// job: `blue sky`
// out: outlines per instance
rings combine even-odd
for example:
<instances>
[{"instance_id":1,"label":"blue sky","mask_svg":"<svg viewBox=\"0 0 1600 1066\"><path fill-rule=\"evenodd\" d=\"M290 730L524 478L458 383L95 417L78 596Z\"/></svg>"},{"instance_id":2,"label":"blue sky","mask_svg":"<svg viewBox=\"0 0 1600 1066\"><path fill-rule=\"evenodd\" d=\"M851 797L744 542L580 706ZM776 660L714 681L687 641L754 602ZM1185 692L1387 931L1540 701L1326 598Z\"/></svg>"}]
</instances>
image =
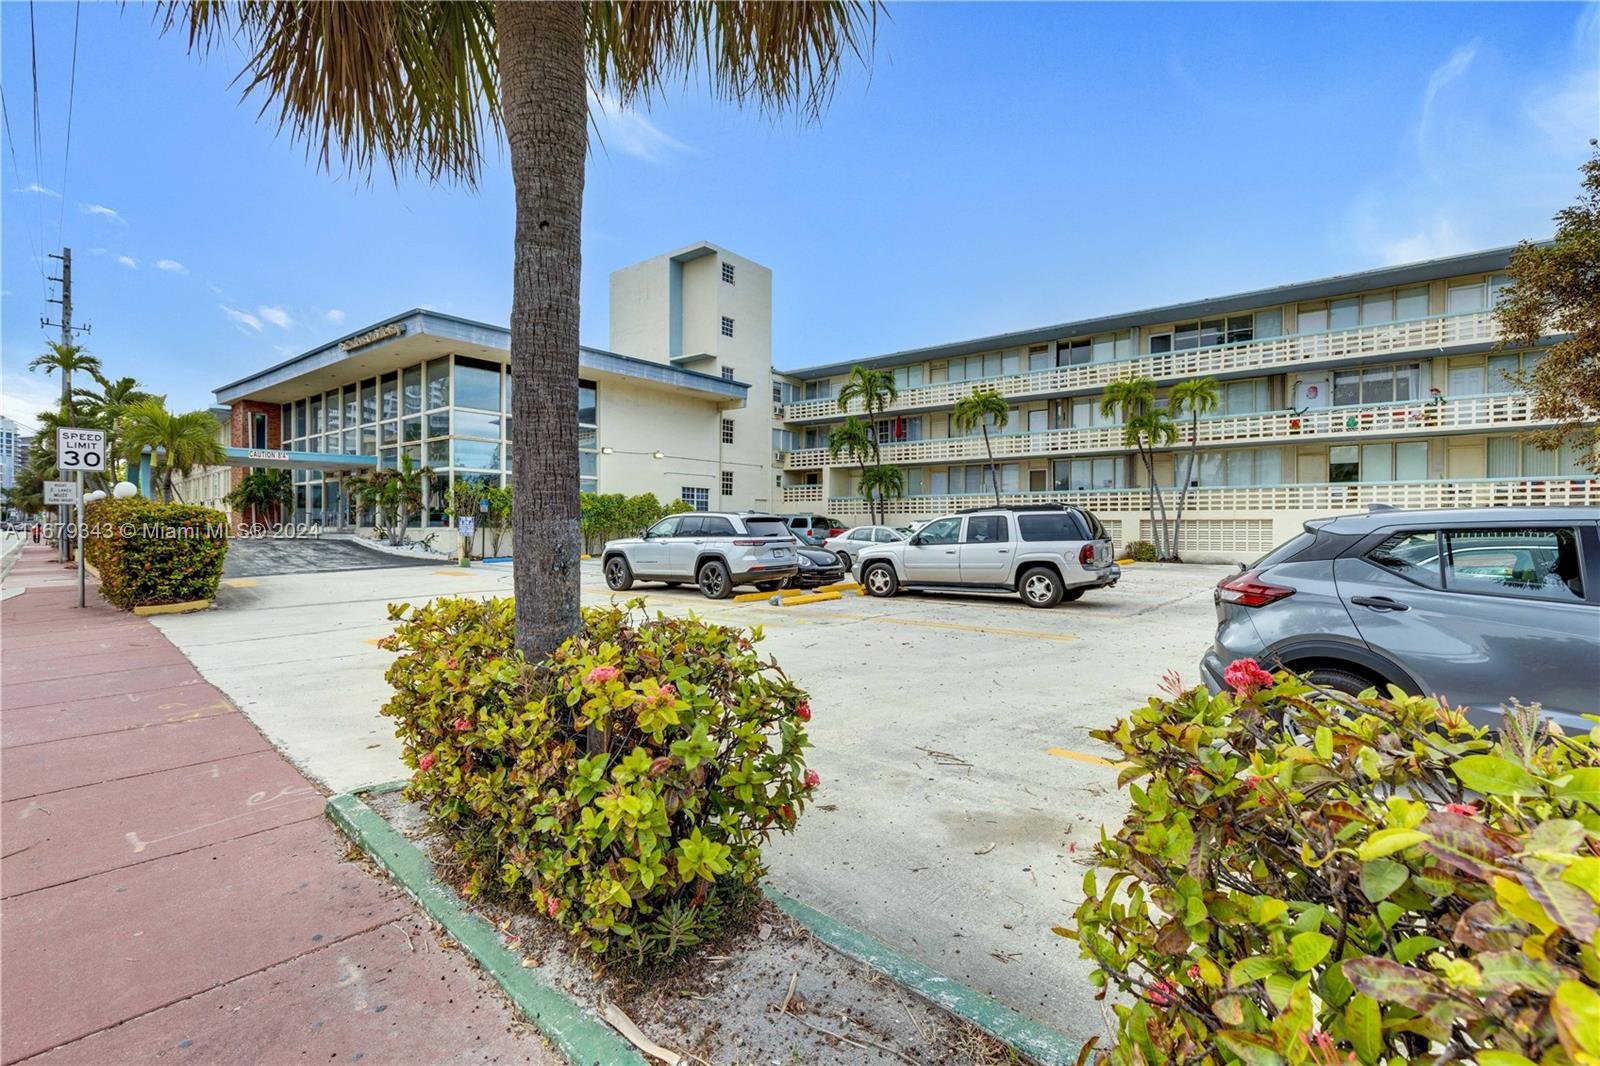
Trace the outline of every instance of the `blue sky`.
<instances>
[{"instance_id":1,"label":"blue sky","mask_svg":"<svg viewBox=\"0 0 1600 1066\"><path fill-rule=\"evenodd\" d=\"M697 239L715 240L774 269L775 361L782 367L824 362L1546 236L1553 212L1574 199L1587 138L1600 132L1600 16L1596 4L894 5L881 25L873 70L848 76L820 124L736 110L686 89L640 113L605 112L589 166L585 208L583 341L607 346L609 271ZM509 309L512 209L508 171L499 152L478 190L322 173L230 86L239 60L220 53L202 64L155 30L145 6L82 5L69 162L64 164L74 5L29 6L0 5L5 99L13 141L0 147L4 165L0 412L30 421L52 384L22 369L45 339L41 251L74 247L77 318L95 327L86 343L116 373L132 373L182 408L209 404L212 387L416 304L500 323ZM31 55L38 58L40 154L35 162Z\"/></svg>"}]
</instances>

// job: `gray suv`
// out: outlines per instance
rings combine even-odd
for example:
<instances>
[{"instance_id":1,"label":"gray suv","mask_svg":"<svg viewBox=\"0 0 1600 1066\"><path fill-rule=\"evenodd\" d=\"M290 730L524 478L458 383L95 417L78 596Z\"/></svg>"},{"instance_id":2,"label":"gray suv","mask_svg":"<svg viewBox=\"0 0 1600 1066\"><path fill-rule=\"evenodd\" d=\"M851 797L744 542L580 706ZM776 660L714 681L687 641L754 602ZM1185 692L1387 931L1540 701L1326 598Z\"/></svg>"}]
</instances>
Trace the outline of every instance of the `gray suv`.
<instances>
[{"instance_id":1,"label":"gray suv","mask_svg":"<svg viewBox=\"0 0 1600 1066\"><path fill-rule=\"evenodd\" d=\"M671 587L693 581L708 599L726 599L737 584L752 584L762 591L776 590L798 571L797 545L779 516L759 513L686 513L665 517L635 537L608 541L602 553L602 568L608 587L617 592L631 588L635 580L659 580Z\"/></svg>"},{"instance_id":2,"label":"gray suv","mask_svg":"<svg viewBox=\"0 0 1600 1066\"><path fill-rule=\"evenodd\" d=\"M1028 606L1043 608L1078 599L1086 589L1114 586L1122 573L1113 559L1112 544L1102 524L1091 512L1073 507L1042 505L975 509L931 520L906 540L864 547L856 557L860 583L872 597L888 597L905 588L1016 592Z\"/></svg>"},{"instance_id":3,"label":"gray suv","mask_svg":"<svg viewBox=\"0 0 1600 1066\"><path fill-rule=\"evenodd\" d=\"M1426 511L1376 508L1370 513L1310 521L1302 532L1240 573L1220 581L1214 595L1219 623L1213 648L1201 660L1202 675L1211 691L1222 691L1225 667L1239 658L1253 658L1269 669L1290 668L1325 686L1353 694L1374 685L1443 696L1480 724L1493 725L1510 699L1540 703L1548 716L1570 729L1589 730L1581 715L1600 712L1600 510L1592 508L1509 507Z\"/></svg>"}]
</instances>

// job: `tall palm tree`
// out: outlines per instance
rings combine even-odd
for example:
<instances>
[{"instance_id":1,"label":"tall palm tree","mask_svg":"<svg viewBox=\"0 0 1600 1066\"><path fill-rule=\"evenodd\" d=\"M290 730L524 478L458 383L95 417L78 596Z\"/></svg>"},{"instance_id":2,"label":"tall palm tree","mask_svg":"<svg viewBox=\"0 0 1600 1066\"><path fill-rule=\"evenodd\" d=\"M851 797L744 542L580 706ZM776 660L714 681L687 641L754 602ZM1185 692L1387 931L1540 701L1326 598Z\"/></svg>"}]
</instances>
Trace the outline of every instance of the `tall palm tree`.
<instances>
[{"instance_id":1,"label":"tall palm tree","mask_svg":"<svg viewBox=\"0 0 1600 1066\"><path fill-rule=\"evenodd\" d=\"M175 494L175 476L187 476L195 467L225 462L225 450L217 439L217 421L209 411L203 410L173 414L160 399L146 399L130 405L124 419L123 446L131 456L138 456L148 447L159 464L162 501L169 502Z\"/></svg>"},{"instance_id":2,"label":"tall palm tree","mask_svg":"<svg viewBox=\"0 0 1600 1066\"><path fill-rule=\"evenodd\" d=\"M872 435L864 421L851 415L841 424L830 431L828 441L829 457L837 459L842 452L858 464L862 480L861 492L869 502L869 515L874 513L873 496L865 484L868 458L873 454Z\"/></svg>"},{"instance_id":3,"label":"tall palm tree","mask_svg":"<svg viewBox=\"0 0 1600 1066\"><path fill-rule=\"evenodd\" d=\"M869 495L875 494L880 502L882 514L887 515L887 500L904 498L905 493L905 480L903 470L894 466L876 465L865 470L861 476L862 491Z\"/></svg>"},{"instance_id":4,"label":"tall palm tree","mask_svg":"<svg viewBox=\"0 0 1600 1066\"><path fill-rule=\"evenodd\" d=\"M73 373L85 373L98 376L101 370L101 364L98 358L87 354L87 349L80 345L58 342L47 342L47 351L29 362L29 370L44 370L46 374L60 373L62 389L61 399L68 417L68 425L77 426L72 379Z\"/></svg>"},{"instance_id":5,"label":"tall palm tree","mask_svg":"<svg viewBox=\"0 0 1600 1066\"><path fill-rule=\"evenodd\" d=\"M104 429L107 434L107 455L114 458L122 455L124 450L121 442L123 425L127 411L134 404L151 399L165 402L164 398L143 390L135 378L124 376L113 381L95 371L94 378L99 390L77 386L73 389L84 422ZM109 490L116 479L115 469L109 468L98 476L104 483L100 487Z\"/></svg>"},{"instance_id":6,"label":"tall palm tree","mask_svg":"<svg viewBox=\"0 0 1600 1066\"><path fill-rule=\"evenodd\" d=\"M282 510L292 506L295 498L293 483L289 471L278 469L255 469L246 474L235 488L226 495L226 502L233 508L248 508L251 527L258 525L258 514L260 510L276 510L281 514Z\"/></svg>"},{"instance_id":7,"label":"tall palm tree","mask_svg":"<svg viewBox=\"0 0 1600 1066\"><path fill-rule=\"evenodd\" d=\"M502 132L508 148L515 203L510 354L516 508L512 517L517 645L530 657L542 656L579 628L579 488L577 434L580 242L591 89L628 107L653 99L666 85L700 73L718 98L815 116L825 107L847 58L862 57L875 31L877 0L709 4L683 0L655 3L400 2L250 3L174 0L163 8L165 26L186 28L192 52L241 41L246 51L245 92L263 92L281 127L308 143L326 167L336 151L352 169L369 172L376 166L473 184L481 171L485 142Z\"/></svg>"},{"instance_id":8,"label":"tall palm tree","mask_svg":"<svg viewBox=\"0 0 1600 1066\"><path fill-rule=\"evenodd\" d=\"M1190 446L1187 460L1181 475L1179 496L1172 530L1173 554L1178 555L1178 545L1181 541L1181 530L1187 497L1197 475L1198 449L1198 420L1202 414L1209 414L1220 407L1220 386L1216 379L1210 376L1177 383L1169 389L1170 413L1175 418L1180 418L1186 410L1190 416Z\"/></svg>"},{"instance_id":9,"label":"tall palm tree","mask_svg":"<svg viewBox=\"0 0 1600 1066\"><path fill-rule=\"evenodd\" d=\"M1155 448L1171 445L1177 439L1177 429L1168 413L1155 407L1155 382L1146 376L1113 380L1107 384L1100 406L1101 414L1121 419L1125 446L1135 447L1146 471L1147 491L1152 523L1152 534L1158 559L1171 559L1170 543L1166 535L1167 525L1165 501L1157 483L1154 459Z\"/></svg>"},{"instance_id":10,"label":"tall palm tree","mask_svg":"<svg viewBox=\"0 0 1600 1066\"><path fill-rule=\"evenodd\" d=\"M881 444L877 430L877 416L886 411L888 404L898 396L893 372L865 367L858 364L853 367L850 375L840 389L837 399L838 407L841 412L846 412L851 402L859 399L868 418L873 460L874 465L881 465ZM885 515L880 513L876 517L879 522L884 521Z\"/></svg>"},{"instance_id":11,"label":"tall palm tree","mask_svg":"<svg viewBox=\"0 0 1600 1066\"><path fill-rule=\"evenodd\" d=\"M975 389L972 393L956 402L952 414L952 421L960 433L969 434L975 429L981 429L987 453L997 508L1001 505L1000 488L989 433L989 426L992 422L996 429L1003 429L1009 424L1009 409L1004 399L998 391Z\"/></svg>"}]
</instances>

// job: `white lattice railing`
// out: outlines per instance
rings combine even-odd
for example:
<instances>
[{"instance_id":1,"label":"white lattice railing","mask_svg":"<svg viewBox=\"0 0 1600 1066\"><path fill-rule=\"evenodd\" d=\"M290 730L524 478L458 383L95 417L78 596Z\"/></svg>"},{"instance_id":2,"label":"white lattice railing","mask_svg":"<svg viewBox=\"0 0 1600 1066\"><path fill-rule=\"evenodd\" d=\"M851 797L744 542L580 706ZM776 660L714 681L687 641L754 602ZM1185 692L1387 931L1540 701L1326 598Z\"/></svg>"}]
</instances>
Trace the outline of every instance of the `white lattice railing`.
<instances>
[{"instance_id":1,"label":"white lattice railing","mask_svg":"<svg viewBox=\"0 0 1600 1066\"><path fill-rule=\"evenodd\" d=\"M1402 508L1433 508L1503 506L1600 506L1600 478L1550 478L1509 480L1487 479L1445 481L1216 487L1203 487L1190 490L1186 507L1191 512L1247 512L1364 510L1377 503ZM1008 504L1058 503L1083 507L1096 512L1138 512L1147 509L1148 494L1144 488L1077 492L1002 493L1001 500ZM912 496L890 502L890 514L909 516L937 515L992 504L993 494ZM843 517L867 514L867 502L859 497L834 497L827 501L827 513ZM1169 510L1176 508L1176 489L1163 490Z\"/></svg>"},{"instance_id":2,"label":"white lattice railing","mask_svg":"<svg viewBox=\"0 0 1600 1066\"><path fill-rule=\"evenodd\" d=\"M784 504L821 503L823 499L823 487L819 485L794 485L783 487L782 496Z\"/></svg>"},{"instance_id":3,"label":"white lattice railing","mask_svg":"<svg viewBox=\"0 0 1600 1066\"><path fill-rule=\"evenodd\" d=\"M1200 419L1198 424L1200 445L1300 440L1310 437L1383 436L1390 437L1451 431L1530 427L1526 395L1507 393L1455 398L1438 404L1422 401L1329 408L1297 413L1289 411ZM990 434L995 459L1133 450L1124 445L1122 427L1113 425L1023 433ZM881 449L885 464L924 464L960 460L986 460L982 435L884 443ZM848 456L831 457L826 447L790 451L784 455L785 470L819 469L831 465L853 465ZM1179 448L1189 444L1190 422L1179 420Z\"/></svg>"},{"instance_id":4,"label":"white lattice railing","mask_svg":"<svg viewBox=\"0 0 1600 1066\"><path fill-rule=\"evenodd\" d=\"M1454 345L1496 341L1500 335L1492 313L1485 311L1428 317L1396 323L1279 337L982 379L934 384L901 390L891 408L894 412L952 405L978 387L997 390L1008 399L1064 394L1076 390L1099 387L1116 378L1147 376L1161 382L1201 376L1304 365L1327 361L1386 355ZM859 400L842 412L834 398L785 404L782 417L787 422L827 420L864 412Z\"/></svg>"}]
</instances>

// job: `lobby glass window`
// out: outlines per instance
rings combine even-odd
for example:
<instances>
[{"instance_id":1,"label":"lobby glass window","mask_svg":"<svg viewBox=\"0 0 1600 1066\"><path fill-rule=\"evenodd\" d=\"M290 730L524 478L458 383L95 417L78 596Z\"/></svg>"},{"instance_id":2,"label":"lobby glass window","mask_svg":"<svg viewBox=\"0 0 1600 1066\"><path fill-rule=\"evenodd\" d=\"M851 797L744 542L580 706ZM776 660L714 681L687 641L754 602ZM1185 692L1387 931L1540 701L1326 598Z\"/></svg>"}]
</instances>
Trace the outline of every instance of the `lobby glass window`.
<instances>
[{"instance_id":1,"label":"lobby glass window","mask_svg":"<svg viewBox=\"0 0 1600 1066\"><path fill-rule=\"evenodd\" d=\"M427 406L430 410L449 406L450 396L449 358L441 358L430 361L426 367L426 388Z\"/></svg>"},{"instance_id":2,"label":"lobby glass window","mask_svg":"<svg viewBox=\"0 0 1600 1066\"><path fill-rule=\"evenodd\" d=\"M307 406L306 401L302 400L295 403L295 412L294 423L295 429L294 438L304 438L307 433Z\"/></svg>"},{"instance_id":3,"label":"lobby glass window","mask_svg":"<svg viewBox=\"0 0 1600 1066\"><path fill-rule=\"evenodd\" d=\"M342 395L343 419L343 424L346 429L358 425L358 410L357 387L353 384L344 387Z\"/></svg>"},{"instance_id":4,"label":"lobby glass window","mask_svg":"<svg viewBox=\"0 0 1600 1066\"><path fill-rule=\"evenodd\" d=\"M286 441L293 436L292 429L293 409L291 404L283 404L280 408L280 439Z\"/></svg>"},{"instance_id":5,"label":"lobby glass window","mask_svg":"<svg viewBox=\"0 0 1600 1066\"><path fill-rule=\"evenodd\" d=\"M377 422L377 402L376 383L375 379L370 379L361 383L360 392L361 422L365 424Z\"/></svg>"},{"instance_id":6,"label":"lobby glass window","mask_svg":"<svg viewBox=\"0 0 1600 1066\"><path fill-rule=\"evenodd\" d=\"M597 425L597 387L594 382L580 379L578 394L578 421L580 425Z\"/></svg>"},{"instance_id":7,"label":"lobby glass window","mask_svg":"<svg viewBox=\"0 0 1600 1066\"><path fill-rule=\"evenodd\" d=\"M377 427L374 425L362 426L359 431L361 438L360 454L371 456L377 454Z\"/></svg>"},{"instance_id":8,"label":"lobby glass window","mask_svg":"<svg viewBox=\"0 0 1600 1066\"><path fill-rule=\"evenodd\" d=\"M444 437L449 435L450 427L450 415L448 411L430 412L426 417L426 436L431 437Z\"/></svg>"},{"instance_id":9,"label":"lobby glass window","mask_svg":"<svg viewBox=\"0 0 1600 1066\"><path fill-rule=\"evenodd\" d=\"M500 416L466 411L457 411L455 417L455 435L463 437L477 437L497 440L501 438L500 426L502 421Z\"/></svg>"},{"instance_id":10,"label":"lobby glass window","mask_svg":"<svg viewBox=\"0 0 1600 1066\"><path fill-rule=\"evenodd\" d=\"M393 421L380 422L379 433L379 442L381 447L390 447L398 442L397 423Z\"/></svg>"},{"instance_id":11,"label":"lobby glass window","mask_svg":"<svg viewBox=\"0 0 1600 1066\"><path fill-rule=\"evenodd\" d=\"M499 364L459 356L455 358L454 376L455 406L459 408L472 408L489 411L499 411L501 407L501 376Z\"/></svg>"},{"instance_id":12,"label":"lobby glass window","mask_svg":"<svg viewBox=\"0 0 1600 1066\"><path fill-rule=\"evenodd\" d=\"M422 440L422 418L413 417L404 419L402 423L402 431L403 439L407 442L416 442Z\"/></svg>"},{"instance_id":13,"label":"lobby glass window","mask_svg":"<svg viewBox=\"0 0 1600 1066\"><path fill-rule=\"evenodd\" d=\"M422 409L423 388L422 381L422 372L420 367L413 367L405 370L403 374L403 413L409 415L419 413Z\"/></svg>"},{"instance_id":14,"label":"lobby glass window","mask_svg":"<svg viewBox=\"0 0 1600 1066\"><path fill-rule=\"evenodd\" d=\"M255 413L252 417L252 447L259 449L264 449L268 447L268 429L267 414Z\"/></svg>"},{"instance_id":15,"label":"lobby glass window","mask_svg":"<svg viewBox=\"0 0 1600 1066\"><path fill-rule=\"evenodd\" d=\"M351 429L343 431L342 440L342 453L351 455L359 454L358 439L358 430Z\"/></svg>"},{"instance_id":16,"label":"lobby glass window","mask_svg":"<svg viewBox=\"0 0 1600 1066\"><path fill-rule=\"evenodd\" d=\"M500 466L500 447L497 442L460 439L452 441L452 467L475 470L498 470Z\"/></svg>"},{"instance_id":17,"label":"lobby glass window","mask_svg":"<svg viewBox=\"0 0 1600 1066\"><path fill-rule=\"evenodd\" d=\"M312 397L308 402L309 434L316 435L323 433L323 416L322 397Z\"/></svg>"},{"instance_id":18,"label":"lobby glass window","mask_svg":"<svg viewBox=\"0 0 1600 1066\"><path fill-rule=\"evenodd\" d=\"M382 419L393 419L399 414L398 373L391 373L383 376L380 380L380 412Z\"/></svg>"},{"instance_id":19,"label":"lobby glass window","mask_svg":"<svg viewBox=\"0 0 1600 1066\"><path fill-rule=\"evenodd\" d=\"M434 467L443 467L449 465L449 443L448 439L429 440L425 446L425 456L427 465Z\"/></svg>"}]
</instances>

